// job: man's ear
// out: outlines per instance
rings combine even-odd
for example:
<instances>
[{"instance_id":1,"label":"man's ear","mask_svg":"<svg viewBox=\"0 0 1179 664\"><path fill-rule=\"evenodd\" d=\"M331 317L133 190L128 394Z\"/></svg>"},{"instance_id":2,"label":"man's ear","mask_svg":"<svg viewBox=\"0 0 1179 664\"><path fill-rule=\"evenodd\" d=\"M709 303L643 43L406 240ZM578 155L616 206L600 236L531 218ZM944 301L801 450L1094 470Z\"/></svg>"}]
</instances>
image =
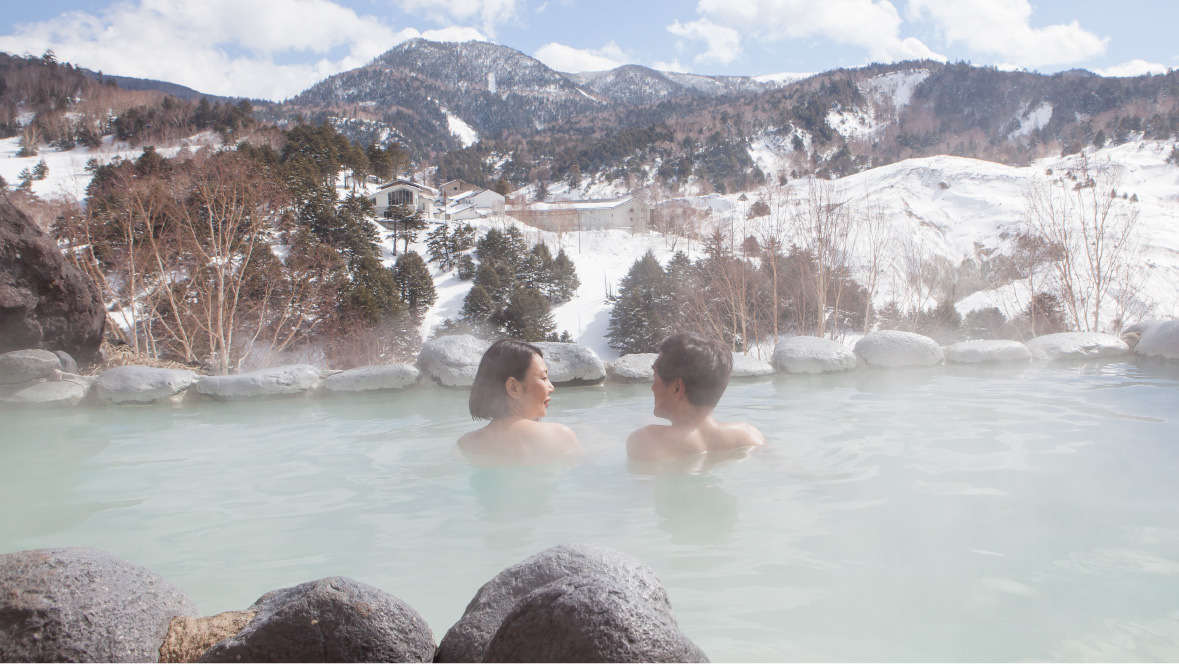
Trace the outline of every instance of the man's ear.
<instances>
[{"instance_id":1,"label":"man's ear","mask_svg":"<svg viewBox=\"0 0 1179 664\"><path fill-rule=\"evenodd\" d=\"M672 387L673 395L677 397L682 396L686 394L686 388L683 381L682 377L676 377L672 383Z\"/></svg>"}]
</instances>

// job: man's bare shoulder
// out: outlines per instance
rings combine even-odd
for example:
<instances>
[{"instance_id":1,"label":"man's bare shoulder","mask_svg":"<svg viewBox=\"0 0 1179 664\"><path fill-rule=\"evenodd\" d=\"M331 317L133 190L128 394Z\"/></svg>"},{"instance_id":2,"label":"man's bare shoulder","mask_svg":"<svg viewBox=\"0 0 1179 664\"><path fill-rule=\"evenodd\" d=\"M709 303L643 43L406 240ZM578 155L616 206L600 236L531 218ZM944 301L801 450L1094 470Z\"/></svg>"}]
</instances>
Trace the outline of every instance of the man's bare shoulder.
<instances>
[{"instance_id":1,"label":"man's bare shoulder","mask_svg":"<svg viewBox=\"0 0 1179 664\"><path fill-rule=\"evenodd\" d=\"M753 425L743 422L730 422L719 425L724 434L725 447L731 449L764 445L766 441L764 435Z\"/></svg>"}]
</instances>

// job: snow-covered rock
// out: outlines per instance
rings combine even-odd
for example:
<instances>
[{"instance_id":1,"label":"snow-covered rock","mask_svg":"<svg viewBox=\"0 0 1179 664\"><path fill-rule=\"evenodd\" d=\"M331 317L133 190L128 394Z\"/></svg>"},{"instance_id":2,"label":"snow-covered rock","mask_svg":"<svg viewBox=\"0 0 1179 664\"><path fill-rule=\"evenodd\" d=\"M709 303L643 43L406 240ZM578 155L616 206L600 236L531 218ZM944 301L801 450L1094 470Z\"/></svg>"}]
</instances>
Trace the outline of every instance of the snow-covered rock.
<instances>
[{"instance_id":1,"label":"snow-covered rock","mask_svg":"<svg viewBox=\"0 0 1179 664\"><path fill-rule=\"evenodd\" d=\"M1012 340L971 340L957 343L943 349L946 361L950 363L971 364L1012 362L1030 362L1031 354L1026 345L1020 342Z\"/></svg>"},{"instance_id":2,"label":"snow-covered rock","mask_svg":"<svg viewBox=\"0 0 1179 664\"><path fill-rule=\"evenodd\" d=\"M329 376L323 382L323 388L335 392L350 392L405 389L417 383L421 374L418 368L408 364L394 364L392 365L366 366L352 369Z\"/></svg>"},{"instance_id":3,"label":"snow-covered rock","mask_svg":"<svg viewBox=\"0 0 1179 664\"><path fill-rule=\"evenodd\" d=\"M620 357L613 363L610 373L613 380L624 383L633 383L652 382L654 379L653 362L659 356L655 353L635 353Z\"/></svg>"},{"instance_id":4,"label":"snow-covered rock","mask_svg":"<svg viewBox=\"0 0 1179 664\"><path fill-rule=\"evenodd\" d=\"M1179 360L1179 320L1168 320L1164 321L1147 321L1131 327L1127 332L1141 335L1133 349L1135 354L1147 357L1154 357L1175 360Z\"/></svg>"},{"instance_id":5,"label":"snow-covered rock","mask_svg":"<svg viewBox=\"0 0 1179 664\"><path fill-rule=\"evenodd\" d=\"M304 393L318 386L320 382L320 372L316 367L309 365L290 365L259 370L243 374L205 377L197 383L197 392L221 400L231 400L286 396Z\"/></svg>"},{"instance_id":6,"label":"snow-covered rock","mask_svg":"<svg viewBox=\"0 0 1179 664\"><path fill-rule=\"evenodd\" d=\"M423 376L445 387L470 387L473 383L480 362L490 343L471 335L449 335L436 338L425 343L418 355L417 364Z\"/></svg>"},{"instance_id":7,"label":"snow-covered rock","mask_svg":"<svg viewBox=\"0 0 1179 664\"><path fill-rule=\"evenodd\" d=\"M794 336L779 342L775 348L772 358L772 364L779 372L801 374L814 374L840 372L856 369L857 363L855 353L843 344L824 338L809 336Z\"/></svg>"},{"instance_id":8,"label":"snow-covered rock","mask_svg":"<svg viewBox=\"0 0 1179 664\"><path fill-rule=\"evenodd\" d=\"M772 365L765 361L739 353L733 353L733 360L731 378L739 378L758 377L771 375L775 372Z\"/></svg>"},{"instance_id":9,"label":"snow-covered rock","mask_svg":"<svg viewBox=\"0 0 1179 664\"><path fill-rule=\"evenodd\" d=\"M200 379L193 371L130 365L111 367L100 374L92 387L99 399L113 403L147 403L171 398L182 393Z\"/></svg>"},{"instance_id":10,"label":"snow-covered rock","mask_svg":"<svg viewBox=\"0 0 1179 664\"><path fill-rule=\"evenodd\" d=\"M1081 360L1115 358L1125 356L1129 351L1128 345L1119 338L1108 334L1092 332L1065 332L1045 335L1029 340L1026 345L1035 360Z\"/></svg>"},{"instance_id":11,"label":"snow-covered rock","mask_svg":"<svg viewBox=\"0 0 1179 664\"><path fill-rule=\"evenodd\" d=\"M933 366L942 363L944 359L943 351L938 343L931 338L914 333L892 330L883 330L869 333L858 341L855 346L855 353L870 366L888 368Z\"/></svg>"},{"instance_id":12,"label":"snow-covered rock","mask_svg":"<svg viewBox=\"0 0 1179 664\"><path fill-rule=\"evenodd\" d=\"M534 344L541 349L549 372L549 380L555 385L579 385L596 384L602 382L606 377L605 365L596 352L584 344L552 342L538 342Z\"/></svg>"}]
</instances>

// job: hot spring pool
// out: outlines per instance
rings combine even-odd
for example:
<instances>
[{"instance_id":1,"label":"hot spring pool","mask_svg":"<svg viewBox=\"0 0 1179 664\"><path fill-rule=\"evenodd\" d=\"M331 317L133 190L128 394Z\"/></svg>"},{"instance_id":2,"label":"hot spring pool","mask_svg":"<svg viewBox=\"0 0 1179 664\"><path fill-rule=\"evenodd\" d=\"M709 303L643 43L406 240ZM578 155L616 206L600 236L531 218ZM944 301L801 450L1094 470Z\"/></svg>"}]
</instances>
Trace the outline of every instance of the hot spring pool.
<instances>
[{"instance_id":1,"label":"hot spring pool","mask_svg":"<svg viewBox=\"0 0 1179 664\"><path fill-rule=\"evenodd\" d=\"M454 440L475 426L466 415L466 393L430 388L397 394L230 404L88 408L51 412L0 412L0 552L55 546L94 546L152 569L190 594L205 615L246 607L265 591L331 575L349 576L397 595L422 613L440 640L481 584L507 566L556 543L584 540L626 551L650 565L665 583L682 630L716 660L1179 660L1179 370L1173 365L1103 364L978 369L960 367L734 381L717 411L720 419L746 418L762 429L771 444L747 457L710 466L650 471L627 466L623 442L631 429L654 421L648 385L558 389L549 418L570 424L588 449L581 460L562 468L472 468L455 451Z\"/></svg>"}]
</instances>

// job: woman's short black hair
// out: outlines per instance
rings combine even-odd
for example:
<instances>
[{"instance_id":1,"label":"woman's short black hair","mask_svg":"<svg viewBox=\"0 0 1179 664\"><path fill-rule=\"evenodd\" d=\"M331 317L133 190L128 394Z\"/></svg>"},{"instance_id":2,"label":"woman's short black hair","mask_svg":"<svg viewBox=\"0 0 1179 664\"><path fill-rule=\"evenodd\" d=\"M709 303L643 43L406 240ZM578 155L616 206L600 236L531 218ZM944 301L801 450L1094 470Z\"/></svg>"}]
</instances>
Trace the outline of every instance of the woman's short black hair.
<instances>
[{"instance_id":1,"label":"woman's short black hair","mask_svg":"<svg viewBox=\"0 0 1179 664\"><path fill-rule=\"evenodd\" d=\"M678 333L666 337L658 346L659 354L653 365L659 379L666 384L677 378L683 379L687 401L696 406L715 407L728 384L732 369L732 353L721 341L704 337L694 333Z\"/></svg>"},{"instance_id":2,"label":"woman's short black hair","mask_svg":"<svg viewBox=\"0 0 1179 664\"><path fill-rule=\"evenodd\" d=\"M469 410L473 419L491 420L511 415L505 382L510 376L523 381L533 360L533 356L543 356L541 349L531 344L504 337L494 342L485 352L480 362L469 396Z\"/></svg>"}]
</instances>

